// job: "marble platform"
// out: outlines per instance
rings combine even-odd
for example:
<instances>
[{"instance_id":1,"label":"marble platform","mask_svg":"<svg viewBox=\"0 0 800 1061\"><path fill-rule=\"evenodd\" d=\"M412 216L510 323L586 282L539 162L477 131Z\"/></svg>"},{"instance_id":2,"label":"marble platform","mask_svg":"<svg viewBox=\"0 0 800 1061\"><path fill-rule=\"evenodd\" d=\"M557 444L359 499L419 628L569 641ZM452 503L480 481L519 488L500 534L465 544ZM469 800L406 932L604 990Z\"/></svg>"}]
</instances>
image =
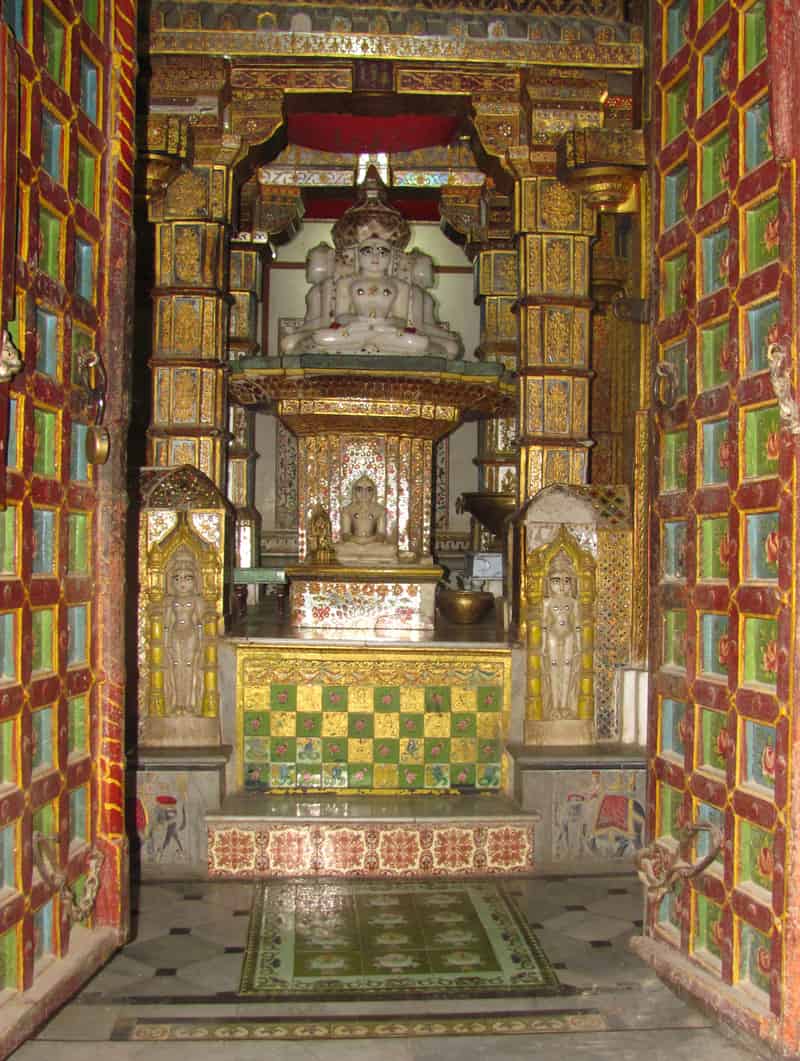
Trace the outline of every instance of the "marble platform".
<instances>
[{"instance_id":1,"label":"marble platform","mask_svg":"<svg viewBox=\"0 0 800 1061\"><path fill-rule=\"evenodd\" d=\"M349 877L383 879L467 878L532 874L534 867L534 830L539 815L521 811L515 802L500 794L437 796L347 796L269 795L244 793L226 798L219 811L206 814L209 878L248 880L279 878Z\"/></svg>"}]
</instances>

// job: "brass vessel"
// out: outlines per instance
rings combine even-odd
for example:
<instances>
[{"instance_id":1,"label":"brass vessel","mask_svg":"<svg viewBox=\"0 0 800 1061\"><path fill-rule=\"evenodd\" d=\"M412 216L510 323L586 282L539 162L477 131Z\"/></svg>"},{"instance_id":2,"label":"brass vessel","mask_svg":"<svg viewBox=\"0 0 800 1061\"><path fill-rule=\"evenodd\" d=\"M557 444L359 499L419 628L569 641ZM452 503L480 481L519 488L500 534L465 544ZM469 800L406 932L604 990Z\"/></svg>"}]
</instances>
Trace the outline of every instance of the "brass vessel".
<instances>
[{"instance_id":1,"label":"brass vessel","mask_svg":"<svg viewBox=\"0 0 800 1061\"><path fill-rule=\"evenodd\" d=\"M494 595L489 592L471 590L441 589L437 591L436 601L442 615L451 622L462 625L469 625L477 622L488 613L494 603Z\"/></svg>"}]
</instances>

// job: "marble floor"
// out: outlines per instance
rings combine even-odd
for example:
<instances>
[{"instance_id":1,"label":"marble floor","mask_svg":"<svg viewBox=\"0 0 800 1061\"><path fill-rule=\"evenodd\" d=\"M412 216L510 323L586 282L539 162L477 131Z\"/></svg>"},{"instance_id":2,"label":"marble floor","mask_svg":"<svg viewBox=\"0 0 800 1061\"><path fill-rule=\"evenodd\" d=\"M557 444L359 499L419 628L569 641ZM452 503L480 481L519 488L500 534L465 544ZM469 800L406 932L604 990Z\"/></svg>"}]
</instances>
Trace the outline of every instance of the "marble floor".
<instances>
[{"instance_id":1,"label":"marble floor","mask_svg":"<svg viewBox=\"0 0 800 1061\"><path fill-rule=\"evenodd\" d=\"M641 889L634 877L512 879L509 883L569 994L560 997L408 1001L271 1003L237 996L253 885L232 883L166 883L142 885L137 891L134 938L36 1037L15 1051L14 1061L85 1061L87 1050L101 1048L105 1061L131 1061L142 1058L169 1061L191 1055L193 1061L361 1061L452 1061L501 1057L506 1061L532 1057L552 1061L566 1057L620 1061L647 1056L648 1061L744 1061L754 1056L751 1047L727 1040L703 1013L678 999L627 948L627 940L641 928ZM480 1037L356 1040L329 1042L114 1042L114 1031L135 1019L313 1017L358 1015L484 1015L495 1012L529 1012L556 1008L592 1010L605 1016L606 1031L510 1036L501 1040Z\"/></svg>"}]
</instances>

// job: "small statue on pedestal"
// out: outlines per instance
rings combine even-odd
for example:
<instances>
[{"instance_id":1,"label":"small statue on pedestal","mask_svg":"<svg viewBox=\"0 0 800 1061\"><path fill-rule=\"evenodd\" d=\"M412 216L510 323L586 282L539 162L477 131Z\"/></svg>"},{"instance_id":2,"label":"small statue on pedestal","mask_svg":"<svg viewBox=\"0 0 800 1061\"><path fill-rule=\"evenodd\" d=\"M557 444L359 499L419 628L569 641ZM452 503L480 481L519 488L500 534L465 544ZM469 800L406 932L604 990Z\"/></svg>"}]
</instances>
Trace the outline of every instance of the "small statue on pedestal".
<instances>
[{"instance_id":1,"label":"small statue on pedestal","mask_svg":"<svg viewBox=\"0 0 800 1061\"><path fill-rule=\"evenodd\" d=\"M574 564L562 549L553 559L547 573L542 616L542 678L543 714L546 719L568 719L577 717L581 666L582 630L579 617L579 605L577 597L577 578Z\"/></svg>"},{"instance_id":2,"label":"small statue on pedestal","mask_svg":"<svg viewBox=\"0 0 800 1061\"><path fill-rule=\"evenodd\" d=\"M330 515L318 504L310 514L307 534L308 542L308 559L311 564L331 564L336 562L336 555L333 544Z\"/></svg>"},{"instance_id":3,"label":"small statue on pedestal","mask_svg":"<svg viewBox=\"0 0 800 1061\"><path fill-rule=\"evenodd\" d=\"M166 592L164 600L163 634L165 673L164 689L167 712L174 715L199 715L202 709L204 628L206 605L200 589L200 573L196 558L187 550L181 549L174 556L166 571Z\"/></svg>"}]
</instances>

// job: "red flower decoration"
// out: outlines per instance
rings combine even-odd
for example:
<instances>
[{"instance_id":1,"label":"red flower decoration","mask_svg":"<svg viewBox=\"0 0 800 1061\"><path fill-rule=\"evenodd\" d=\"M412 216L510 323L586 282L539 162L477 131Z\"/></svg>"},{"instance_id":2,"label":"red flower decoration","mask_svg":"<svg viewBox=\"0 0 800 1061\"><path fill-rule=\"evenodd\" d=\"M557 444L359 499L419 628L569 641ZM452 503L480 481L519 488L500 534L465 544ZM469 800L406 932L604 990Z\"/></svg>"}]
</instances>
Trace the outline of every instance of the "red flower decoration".
<instances>
[{"instance_id":1,"label":"red flower decoration","mask_svg":"<svg viewBox=\"0 0 800 1061\"><path fill-rule=\"evenodd\" d=\"M762 667L765 672L772 674L777 673L778 661L778 651L777 642L773 640L764 646L762 654Z\"/></svg>"},{"instance_id":2,"label":"red flower decoration","mask_svg":"<svg viewBox=\"0 0 800 1061\"><path fill-rule=\"evenodd\" d=\"M780 452L780 434L778 431L774 431L768 436L766 444L766 454L769 460L774 461L778 459Z\"/></svg>"},{"instance_id":3,"label":"red flower decoration","mask_svg":"<svg viewBox=\"0 0 800 1061\"><path fill-rule=\"evenodd\" d=\"M718 454L719 463L722 468L727 469L730 467L733 458L734 450L733 444L731 443L726 434L720 444Z\"/></svg>"},{"instance_id":4,"label":"red flower decoration","mask_svg":"<svg viewBox=\"0 0 800 1061\"><path fill-rule=\"evenodd\" d=\"M733 643L729 638L722 636L718 643L718 661L721 666L727 668L731 654L732 656Z\"/></svg>"},{"instance_id":5,"label":"red flower decoration","mask_svg":"<svg viewBox=\"0 0 800 1061\"><path fill-rule=\"evenodd\" d=\"M779 538L777 530L772 530L766 537L764 541L764 551L766 563L773 566L777 564L779 547Z\"/></svg>"},{"instance_id":6,"label":"red flower decoration","mask_svg":"<svg viewBox=\"0 0 800 1061\"><path fill-rule=\"evenodd\" d=\"M762 239L763 246L766 251L770 252L776 249L779 244L779 218L777 213L766 222Z\"/></svg>"},{"instance_id":7,"label":"red flower decoration","mask_svg":"<svg viewBox=\"0 0 800 1061\"><path fill-rule=\"evenodd\" d=\"M766 744L762 751L760 762L762 773L772 781L775 777L775 750L774 746L770 744Z\"/></svg>"},{"instance_id":8,"label":"red flower decoration","mask_svg":"<svg viewBox=\"0 0 800 1061\"><path fill-rule=\"evenodd\" d=\"M771 849L767 847L762 847L759 853L757 863L760 874L767 879L771 879L774 871L774 857Z\"/></svg>"},{"instance_id":9,"label":"red flower decoration","mask_svg":"<svg viewBox=\"0 0 800 1061\"><path fill-rule=\"evenodd\" d=\"M726 729L721 729L717 735L715 745L716 751L719 757L723 759L727 759L733 747L733 740Z\"/></svg>"},{"instance_id":10,"label":"red flower decoration","mask_svg":"<svg viewBox=\"0 0 800 1061\"><path fill-rule=\"evenodd\" d=\"M772 964L770 951L766 948L760 947L757 952L756 958L759 971L764 975L768 975L771 969Z\"/></svg>"}]
</instances>

